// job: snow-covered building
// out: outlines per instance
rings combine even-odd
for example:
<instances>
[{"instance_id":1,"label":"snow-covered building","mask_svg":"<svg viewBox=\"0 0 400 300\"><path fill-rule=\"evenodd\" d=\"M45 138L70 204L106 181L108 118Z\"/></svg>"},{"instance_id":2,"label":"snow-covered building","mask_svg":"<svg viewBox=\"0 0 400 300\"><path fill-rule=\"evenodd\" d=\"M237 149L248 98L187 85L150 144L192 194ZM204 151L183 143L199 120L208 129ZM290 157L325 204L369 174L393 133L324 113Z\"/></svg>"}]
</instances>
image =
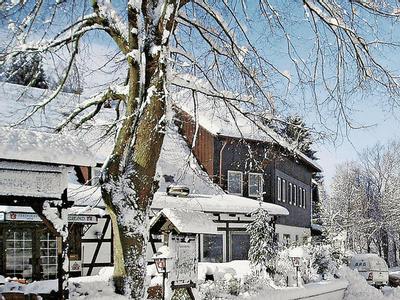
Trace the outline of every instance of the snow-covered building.
<instances>
[{"instance_id":1,"label":"snow-covered building","mask_svg":"<svg viewBox=\"0 0 400 300\"><path fill-rule=\"evenodd\" d=\"M179 92L174 96L177 122L180 128L180 132L192 149L196 158L213 182L229 194L237 195L255 199L262 197L264 202L274 203L284 207L289 211L289 215L277 219L276 230L281 241L299 242L311 236L312 202L312 175L322 171L320 166L313 160L306 156L251 114L245 116L234 106L228 106L224 101L199 94L194 102L190 92ZM241 105L238 101L237 108Z\"/></svg>"},{"instance_id":2,"label":"snow-covered building","mask_svg":"<svg viewBox=\"0 0 400 300\"><path fill-rule=\"evenodd\" d=\"M265 154L276 153L291 146L274 142L276 136L271 140L268 133L258 132L247 123L235 115L236 124L246 132L233 133L229 116L211 118L201 110L199 116L199 128L192 152L187 143L192 143L196 126L191 119L191 111L181 105L174 122L168 126L157 167L157 174L160 181L159 190L155 195L152 206L152 213L155 214L163 208L182 208L205 212L212 216L222 234L216 235L199 235L199 260L219 262L246 258L249 245L249 237L244 229L251 220L250 213L260 206L258 199L261 192L266 192L262 206L267 209L276 222L276 229L282 239L289 234L291 239L302 238L309 235L310 225L310 197L311 173L321 170L315 163L300 154L292 156L288 150L286 155L272 159ZM113 265L112 229L102 201L99 188L96 184L100 168L112 148L112 136L105 137L100 133L113 117L114 109L103 112L93 120L90 128L74 131L74 135L83 140L93 153L94 164L88 165L78 163L69 169L68 198L75 203L70 210L76 230L70 230L70 248L77 252L69 260L77 262L70 267L85 275L92 275L97 273L101 267ZM0 125L11 124L24 118L39 100L52 92L43 90L23 87L11 84L0 84ZM83 101L80 96L62 93L45 109L37 113L18 126L43 131L52 131L77 104ZM0 209L0 224L10 224L9 214L21 213L25 214L25 219L11 224L29 224L34 227L39 225L40 221L32 210L6 206ZM172 184L188 186L191 192L187 197L179 198L166 195L166 187ZM261 168L257 159L253 161L244 155L249 145L254 146L262 157ZM152 236L150 252L155 251L160 237ZM223 112L218 108L215 113ZM292 193L288 193L290 185ZM3 245L7 246L5 239Z\"/></svg>"}]
</instances>

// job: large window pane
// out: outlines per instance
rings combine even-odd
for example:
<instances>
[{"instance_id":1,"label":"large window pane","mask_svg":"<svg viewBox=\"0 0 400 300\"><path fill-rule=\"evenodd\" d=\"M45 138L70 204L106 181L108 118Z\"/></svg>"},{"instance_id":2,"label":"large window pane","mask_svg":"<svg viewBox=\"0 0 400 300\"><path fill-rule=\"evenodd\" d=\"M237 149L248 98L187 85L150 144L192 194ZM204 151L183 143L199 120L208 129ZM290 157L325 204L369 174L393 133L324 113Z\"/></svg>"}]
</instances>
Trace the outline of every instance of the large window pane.
<instances>
[{"instance_id":1,"label":"large window pane","mask_svg":"<svg viewBox=\"0 0 400 300\"><path fill-rule=\"evenodd\" d=\"M42 278L47 280L48 279L53 279L57 278L57 246L56 237L47 232L43 232L41 235L40 240L41 249L40 250L41 256L40 254L41 270Z\"/></svg>"},{"instance_id":2,"label":"large window pane","mask_svg":"<svg viewBox=\"0 0 400 300\"><path fill-rule=\"evenodd\" d=\"M6 236L6 247L5 251L6 255L6 276L22 278L28 279L32 278L32 267L31 263L32 257L32 232L28 230L15 229L7 231Z\"/></svg>"},{"instance_id":3,"label":"large window pane","mask_svg":"<svg viewBox=\"0 0 400 300\"><path fill-rule=\"evenodd\" d=\"M218 263L223 261L223 236L220 234L216 235L212 235L207 234L203 235L203 256L202 260L206 262L218 262Z\"/></svg>"},{"instance_id":4,"label":"large window pane","mask_svg":"<svg viewBox=\"0 0 400 300\"><path fill-rule=\"evenodd\" d=\"M249 234L245 233L232 233L231 236L231 260L247 260L248 258L248 253L250 246L250 238Z\"/></svg>"},{"instance_id":5,"label":"large window pane","mask_svg":"<svg viewBox=\"0 0 400 300\"><path fill-rule=\"evenodd\" d=\"M250 173L249 176L249 196L258 197L262 194L263 190L263 176L262 174Z\"/></svg>"},{"instance_id":6,"label":"large window pane","mask_svg":"<svg viewBox=\"0 0 400 300\"><path fill-rule=\"evenodd\" d=\"M228 171L228 192L231 194L235 194L242 195L242 172L236 171Z\"/></svg>"},{"instance_id":7,"label":"large window pane","mask_svg":"<svg viewBox=\"0 0 400 300\"><path fill-rule=\"evenodd\" d=\"M282 197L281 199L281 179L279 176L277 179L277 195L278 193L277 197L278 201L281 201Z\"/></svg>"}]
</instances>

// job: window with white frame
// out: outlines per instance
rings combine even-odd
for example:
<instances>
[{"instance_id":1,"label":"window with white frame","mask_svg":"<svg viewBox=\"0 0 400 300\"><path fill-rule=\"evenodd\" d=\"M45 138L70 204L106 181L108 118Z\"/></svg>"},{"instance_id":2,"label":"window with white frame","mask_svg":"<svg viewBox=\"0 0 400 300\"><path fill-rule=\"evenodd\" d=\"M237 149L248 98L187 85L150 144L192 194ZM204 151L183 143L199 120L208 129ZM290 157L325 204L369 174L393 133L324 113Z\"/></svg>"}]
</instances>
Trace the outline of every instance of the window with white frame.
<instances>
[{"instance_id":1,"label":"window with white frame","mask_svg":"<svg viewBox=\"0 0 400 300\"><path fill-rule=\"evenodd\" d=\"M228 171L228 193L232 194L241 195L242 195L243 191L243 176L242 172L238 171Z\"/></svg>"},{"instance_id":2,"label":"window with white frame","mask_svg":"<svg viewBox=\"0 0 400 300\"><path fill-rule=\"evenodd\" d=\"M302 199L303 197L303 208L306 208L306 190L304 189L302 189L303 195Z\"/></svg>"},{"instance_id":3,"label":"window with white frame","mask_svg":"<svg viewBox=\"0 0 400 300\"><path fill-rule=\"evenodd\" d=\"M299 195L298 199L299 207L302 207L303 200L302 199L303 194L302 193L302 188L299 187L298 190L298 197Z\"/></svg>"},{"instance_id":4,"label":"window with white frame","mask_svg":"<svg viewBox=\"0 0 400 300\"><path fill-rule=\"evenodd\" d=\"M297 187L295 183L293 186L292 194L293 192L293 200L292 200L294 205L297 205Z\"/></svg>"},{"instance_id":5,"label":"window with white frame","mask_svg":"<svg viewBox=\"0 0 400 300\"><path fill-rule=\"evenodd\" d=\"M281 201L282 198L281 197L282 190L281 189L281 178L279 177L277 177L277 200L280 201Z\"/></svg>"},{"instance_id":6,"label":"window with white frame","mask_svg":"<svg viewBox=\"0 0 400 300\"><path fill-rule=\"evenodd\" d=\"M288 187L288 200L289 204L292 204L292 183L289 182Z\"/></svg>"},{"instance_id":7,"label":"window with white frame","mask_svg":"<svg viewBox=\"0 0 400 300\"><path fill-rule=\"evenodd\" d=\"M282 179L282 201L285 202L286 202L287 193L287 189L286 180L284 179Z\"/></svg>"},{"instance_id":8,"label":"window with white frame","mask_svg":"<svg viewBox=\"0 0 400 300\"><path fill-rule=\"evenodd\" d=\"M249 175L248 192L250 197L259 197L261 194L262 196L263 188L263 174L257 173L249 173Z\"/></svg>"}]
</instances>

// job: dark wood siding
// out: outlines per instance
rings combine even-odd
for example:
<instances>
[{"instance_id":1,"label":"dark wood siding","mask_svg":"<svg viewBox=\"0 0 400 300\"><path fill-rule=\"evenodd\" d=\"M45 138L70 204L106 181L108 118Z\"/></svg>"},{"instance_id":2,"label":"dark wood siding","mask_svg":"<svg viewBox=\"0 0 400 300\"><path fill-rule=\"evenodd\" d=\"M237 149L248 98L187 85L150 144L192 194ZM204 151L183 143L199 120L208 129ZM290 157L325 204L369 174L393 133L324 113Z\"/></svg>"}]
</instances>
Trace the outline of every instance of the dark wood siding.
<instances>
[{"instance_id":1,"label":"dark wood siding","mask_svg":"<svg viewBox=\"0 0 400 300\"><path fill-rule=\"evenodd\" d=\"M212 179L214 172L214 166L213 162L214 150L214 136L209 132L200 126L199 128L195 145L192 151L200 164ZM196 125L193 121L191 117L186 112L179 111L176 115L181 129L181 133L187 142L190 148L192 145L196 130Z\"/></svg>"},{"instance_id":2,"label":"dark wood siding","mask_svg":"<svg viewBox=\"0 0 400 300\"><path fill-rule=\"evenodd\" d=\"M240 171L243 172L243 196L249 197L248 190L248 172L263 173L264 177L264 201L278 204L287 208L289 212L289 216L285 217L279 217L277 223L291 226L310 227L311 213L311 181L312 171L302 163L296 160L292 157L287 155L278 148L266 143L228 138L220 137L215 139L214 154L214 174L215 178L219 177L219 164L221 149L223 148L222 154L221 183L221 187L227 191L227 176L228 170ZM277 176L279 176L287 181L306 190L306 208L299 207L289 203L277 201Z\"/></svg>"}]
</instances>

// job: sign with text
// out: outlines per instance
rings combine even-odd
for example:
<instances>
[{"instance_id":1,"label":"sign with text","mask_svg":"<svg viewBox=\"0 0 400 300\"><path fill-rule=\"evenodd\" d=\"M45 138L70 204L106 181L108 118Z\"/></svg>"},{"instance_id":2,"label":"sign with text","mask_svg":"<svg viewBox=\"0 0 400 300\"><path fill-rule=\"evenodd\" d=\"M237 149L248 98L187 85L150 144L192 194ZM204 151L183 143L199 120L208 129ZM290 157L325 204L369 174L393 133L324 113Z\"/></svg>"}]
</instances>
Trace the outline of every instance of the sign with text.
<instances>
[{"instance_id":1,"label":"sign with text","mask_svg":"<svg viewBox=\"0 0 400 300\"><path fill-rule=\"evenodd\" d=\"M37 214L33 213L17 212L9 212L5 214L5 220L8 221L18 221L37 222L42 222L41 218ZM96 224L97 222L97 217L92 215L68 215L68 222L71 223L79 223L92 224ZM1 215L0 217L0 222L1 220Z\"/></svg>"},{"instance_id":2,"label":"sign with text","mask_svg":"<svg viewBox=\"0 0 400 300\"><path fill-rule=\"evenodd\" d=\"M67 178L65 172L56 172L36 171L28 170L6 169L0 169L0 195L11 196L39 197L61 199L61 196L67 187Z\"/></svg>"},{"instance_id":3,"label":"sign with text","mask_svg":"<svg viewBox=\"0 0 400 300\"><path fill-rule=\"evenodd\" d=\"M175 271L174 286L186 285L198 282L197 281L197 271L198 265L196 240L191 238L185 240L175 241L177 242L174 248L176 249L177 253L177 258L175 262Z\"/></svg>"}]
</instances>

